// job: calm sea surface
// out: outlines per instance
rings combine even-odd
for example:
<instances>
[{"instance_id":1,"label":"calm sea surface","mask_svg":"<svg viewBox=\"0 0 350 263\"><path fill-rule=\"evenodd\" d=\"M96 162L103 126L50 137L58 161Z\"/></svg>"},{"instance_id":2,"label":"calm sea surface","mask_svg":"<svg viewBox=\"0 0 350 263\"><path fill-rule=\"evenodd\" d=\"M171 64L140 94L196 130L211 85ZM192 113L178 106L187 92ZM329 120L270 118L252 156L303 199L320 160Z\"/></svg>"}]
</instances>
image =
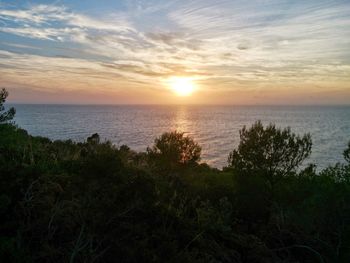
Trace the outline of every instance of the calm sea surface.
<instances>
[{"instance_id":1,"label":"calm sea surface","mask_svg":"<svg viewBox=\"0 0 350 263\"><path fill-rule=\"evenodd\" d=\"M16 123L33 135L45 136L54 139L72 139L76 141L84 141L87 137L96 132L100 134L101 138L107 139L118 145L126 144L131 148L138 151L144 151L146 147L152 145L154 138L167 131L177 130L185 132L192 136L202 147L202 159L212 165L219 168L225 166L229 152L239 144L239 130L245 125L249 126L259 119L265 124L274 123L281 127L291 126L292 131L299 134L311 133L313 142L312 154L306 163L313 162L321 168L339 161L343 161L342 153L350 139L350 107L342 106L261 106L135 106L47 105L15 105L17 110Z\"/></svg>"}]
</instances>

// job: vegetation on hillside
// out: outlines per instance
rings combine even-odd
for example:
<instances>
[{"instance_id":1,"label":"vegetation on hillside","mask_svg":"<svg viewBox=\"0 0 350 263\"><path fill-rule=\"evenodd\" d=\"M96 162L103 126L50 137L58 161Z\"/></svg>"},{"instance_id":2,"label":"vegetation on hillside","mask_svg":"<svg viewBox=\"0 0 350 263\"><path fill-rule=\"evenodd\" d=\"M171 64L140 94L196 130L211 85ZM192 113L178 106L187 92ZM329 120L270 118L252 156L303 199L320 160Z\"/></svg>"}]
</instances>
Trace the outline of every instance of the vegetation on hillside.
<instances>
[{"instance_id":1,"label":"vegetation on hillside","mask_svg":"<svg viewBox=\"0 0 350 263\"><path fill-rule=\"evenodd\" d=\"M11 121L14 117L16 112L14 108L12 106L9 110L5 111L5 109L4 104L8 95L8 93L6 89L2 88L0 91L0 124L3 123L5 123Z\"/></svg>"},{"instance_id":2,"label":"vegetation on hillside","mask_svg":"<svg viewBox=\"0 0 350 263\"><path fill-rule=\"evenodd\" d=\"M350 143L344 153L345 163L332 166L318 173L313 164L301 170L300 165L311 152L311 139L309 135L297 136L288 129L280 129L272 125L264 127L259 121L249 128L245 127L241 130L241 141L237 149L233 149L229 157L228 166L221 171L200 162L200 147L191 138L180 132L165 133L155 140L155 144L143 153L134 152L125 145L118 147L107 141L102 141L96 133L83 142L63 141L52 141L46 138L32 136L11 122L15 110L6 111L2 108L8 92L4 91L0 94L0 262L247 262L350 262Z\"/></svg>"}]
</instances>

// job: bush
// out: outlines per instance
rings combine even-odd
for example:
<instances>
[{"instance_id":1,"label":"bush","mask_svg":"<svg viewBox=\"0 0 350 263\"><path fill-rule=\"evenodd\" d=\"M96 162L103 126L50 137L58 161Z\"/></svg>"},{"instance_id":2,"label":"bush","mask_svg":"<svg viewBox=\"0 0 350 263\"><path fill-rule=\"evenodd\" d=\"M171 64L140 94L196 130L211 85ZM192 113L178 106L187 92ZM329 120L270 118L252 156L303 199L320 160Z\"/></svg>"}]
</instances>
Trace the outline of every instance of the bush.
<instances>
[{"instance_id":1,"label":"bush","mask_svg":"<svg viewBox=\"0 0 350 263\"><path fill-rule=\"evenodd\" d=\"M13 107L8 110L9 111L5 111L5 109L3 105L5 103L6 99L8 96L8 92L3 88L4 89L0 90L0 124L3 123L5 123L11 121L14 117L16 112L14 108Z\"/></svg>"},{"instance_id":2,"label":"bush","mask_svg":"<svg viewBox=\"0 0 350 263\"><path fill-rule=\"evenodd\" d=\"M344 151L343 155L345 160L350 164L350 141L348 144L348 148L345 150Z\"/></svg>"},{"instance_id":3,"label":"bush","mask_svg":"<svg viewBox=\"0 0 350 263\"><path fill-rule=\"evenodd\" d=\"M108 142L101 142L98 134L94 134L81 144L70 141L52 141L46 138L32 136L10 123L2 123L0 129L0 262L7 262L225 262L280 262L350 262L350 164L337 164L318 173L313 165L299 172L296 167L310 154L311 140L309 134L302 137L292 134L289 129L280 130L271 125L264 128L259 121L250 129L242 128L240 146L230 154L230 168L223 171L198 163L200 159L200 147L190 138L179 132L166 133L155 140L155 145L145 153L136 153L126 146L117 147ZM173 177L153 176L159 172L177 174ZM272 189L267 182L274 183L278 179L278 186ZM348 160L349 152L348 148L343 155Z\"/></svg>"},{"instance_id":4,"label":"bush","mask_svg":"<svg viewBox=\"0 0 350 263\"><path fill-rule=\"evenodd\" d=\"M148 154L150 163L160 170L166 172L175 171L181 168L192 166L198 164L199 159L200 161L201 148L191 137L185 136L183 132L173 131L175 132L164 133L160 137L155 139L155 143L153 147L147 149Z\"/></svg>"}]
</instances>

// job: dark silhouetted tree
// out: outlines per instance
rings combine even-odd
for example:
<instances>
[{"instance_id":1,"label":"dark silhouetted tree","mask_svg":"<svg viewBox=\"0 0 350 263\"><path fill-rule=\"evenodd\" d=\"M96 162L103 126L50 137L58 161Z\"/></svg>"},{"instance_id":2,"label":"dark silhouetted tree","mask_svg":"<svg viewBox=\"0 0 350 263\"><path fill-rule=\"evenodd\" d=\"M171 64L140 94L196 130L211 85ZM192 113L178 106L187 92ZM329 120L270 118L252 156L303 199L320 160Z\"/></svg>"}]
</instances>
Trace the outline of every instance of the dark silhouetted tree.
<instances>
[{"instance_id":1,"label":"dark silhouetted tree","mask_svg":"<svg viewBox=\"0 0 350 263\"><path fill-rule=\"evenodd\" d=\"M303 137L298 136L291 132L290 128L281 129L271 124L265 128L259 120L248 129L244 126L242 130L240 130L240 143L237 149L233 150L230 154L228 160L229 166L239 171L239 172L257 175L263 175L270 183L272 187L278 179L290 173L295 171L298 166L310 155L312 143L310 135L306 133Z\"/></svg>"},{"instance_id":2,"label":"dark silhouetted tree","mask_svg":"<svg viewBox=\"0 0 350 263\"><path fill-rule=\"evenodd\" d=\"M185 136L183 132L173 131L175 132L168 132L163 134L158 138L155 139L155 143L153 147L147 149L148 155L150 160L159 168L165 171L171 171L181 167L197 164L200 159L201 148L191 137Z\"/></svg>"},{"instance_id":3,"label":"dark silhouetted tree","mask_svg":"<svg viewBox=\"0 0 350 263\"><path fill-rule=\"evenodd\" d=\"M90 144L99 144L100 142L100 137L98 133L94 133L94 134L90 136L87 138L87 142Z\"/></svg>"},{"instance_id":4,"label":"dark silhouetted tree","mask_svg":"<svg viewBox=\"0 0 350 263\"><path fill-rule=\"evenodd\" d=\"M11 107L9 110L5 111L4 102L5 104L6 99L8 96L8 92L6 89L2 88L0 92L0 124L3 123L5 123L11 121L14 117L16 110L15 112L15 108Z\"/></svg>"},{"instance_id":5,"label":"dark silhouetted tree","mask_svg":"<svg viewBox=\"0 0 350 263\"><path fill-rule=\"evenodd\" d=\"M348 144L348 148L344 151L343 155L345 160L349 163L350 163L350 141Z\"/></svg>"}]
</instances>

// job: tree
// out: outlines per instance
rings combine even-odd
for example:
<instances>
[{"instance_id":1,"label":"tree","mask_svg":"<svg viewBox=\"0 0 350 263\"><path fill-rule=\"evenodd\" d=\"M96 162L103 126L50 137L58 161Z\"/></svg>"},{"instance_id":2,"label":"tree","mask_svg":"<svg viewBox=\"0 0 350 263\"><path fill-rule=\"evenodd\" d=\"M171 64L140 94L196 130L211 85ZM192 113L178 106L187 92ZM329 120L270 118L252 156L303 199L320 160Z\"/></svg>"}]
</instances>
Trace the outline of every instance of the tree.
<instances>
[{"instance_id":1,"label":"tree","mask_svg":"<svg viewBox=\"0 0 350 263\"><path fill-rule=\"evenodd\" d=\"M201 148L191 137L185 136L183 132L173 131L175 132L168 132L163 134L158 138L155 139L155 145L151 148L147 148L147 152L150 160L159 168L166 171L171 171L178 168L195 164L200 160Z\"/></svg>"},{"instance_id":2,"label":"tree","mask_svg":"<svg viewBox=\"0 0 350 263\"><path fill-rule=\"evenodd\" d=\"M92 144L99 144L100 142L100 137L98 133L94 133L94 134L88 137L87 139L87 143Z\"/></svg>"},{"instance_id":3,"label":"tree","mask_svg":"<svg viewBox=\"0 0 350 263\"><path fill-rule=\"evenodd\" d=\"M0 92L0 124L3 123L5 123L12 120L13 119L16 112L14 108L12 107L7 111L5 111L5 108L3 104L5 103L6 99L8 96L8 92L7 90L3 88Z\"/></svg>"},{"instance_id":4,"label":"tree","mask_svg":"<svg viewBox=\"0 0 350 263\"><path fill-rule=\"evenodd\" d=\"M344 151L343 155L345 160L350 164L350 141L348 144L348 148L345 150Z\"/></svg>"},{"instance_id":5,"label":"tree","mask_svg":"<svg viewBox=\"0 0 350 263\"><path fill-rule=\"evenodd\" d=\"M310 155L312 143L310 134L306 134L302 137L298 136L291 132L290 128L281 129L270 123L265 129L259 120L248 129L244 126L242 130L240 130L240 142L238 148L232 151L229 156L228 162L230 167L242 173L245 173L265 176L272 186L279 178L292 172Z\"/></svg>"}]
</instances>

